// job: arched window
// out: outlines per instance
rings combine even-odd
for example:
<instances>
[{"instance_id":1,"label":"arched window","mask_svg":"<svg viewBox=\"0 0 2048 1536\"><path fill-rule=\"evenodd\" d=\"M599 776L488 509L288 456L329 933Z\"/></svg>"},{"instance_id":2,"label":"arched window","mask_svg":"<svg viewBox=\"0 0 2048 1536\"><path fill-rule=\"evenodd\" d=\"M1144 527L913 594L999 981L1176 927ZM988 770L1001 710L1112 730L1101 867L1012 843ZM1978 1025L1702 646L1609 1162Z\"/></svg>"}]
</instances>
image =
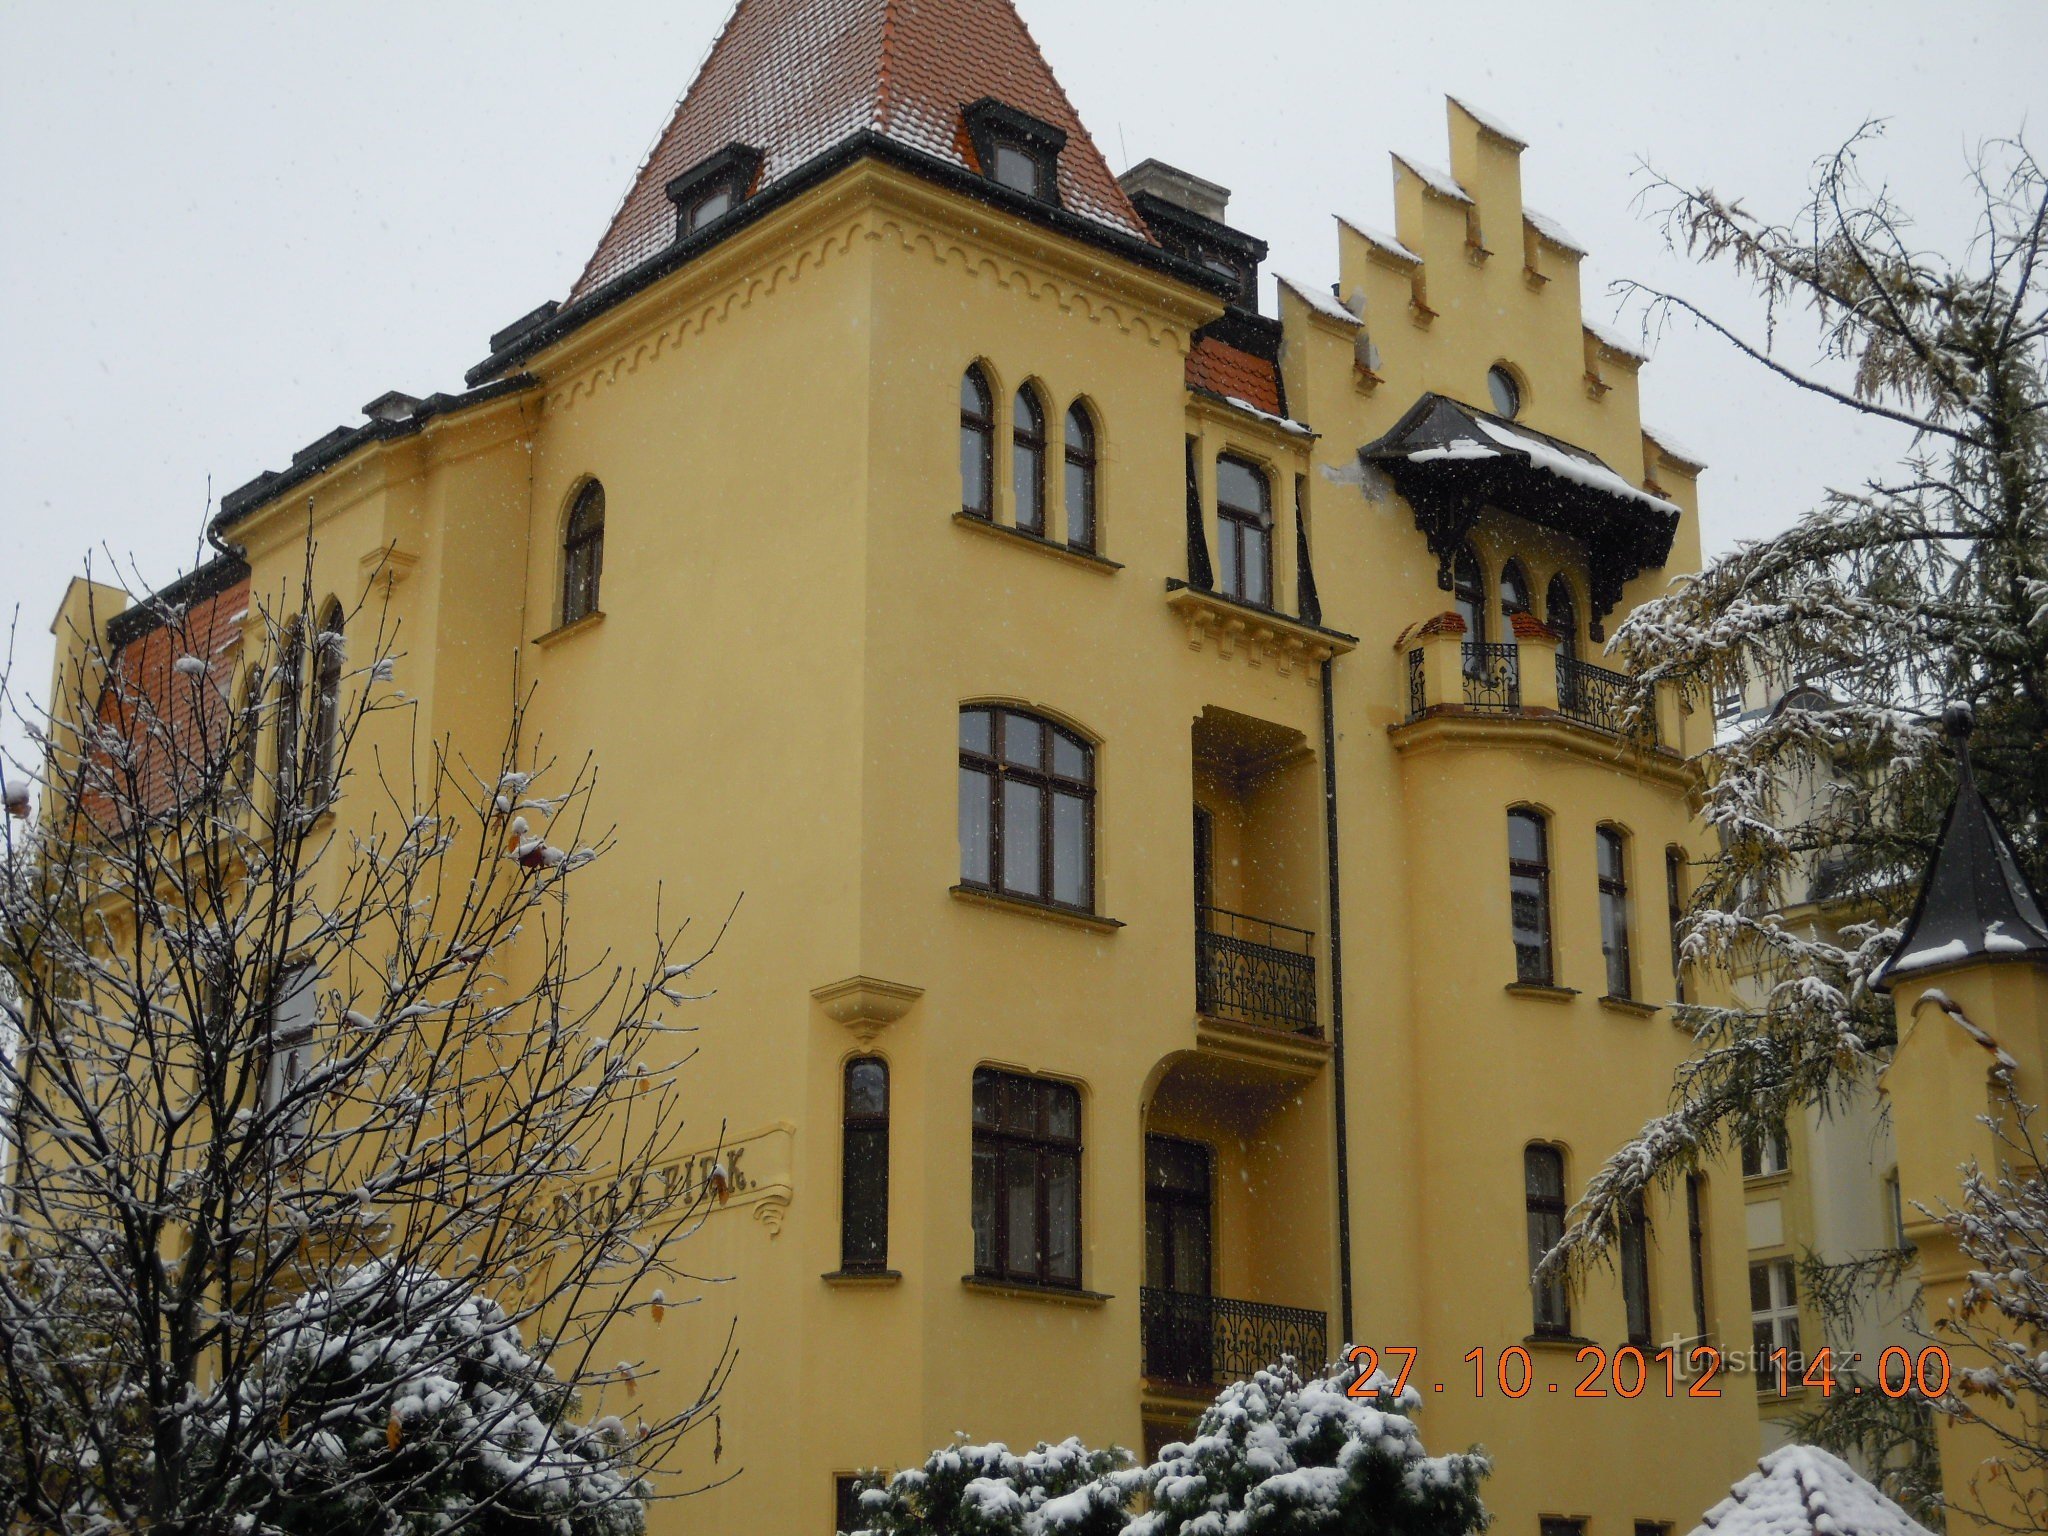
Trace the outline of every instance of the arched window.
<instances>
[{"instance_id":1,"label":"arched window","mask_svg":"<svg viewBox=\"0 0 2048 1536\"><path fill-rule=\"evenodd\" d=\"M304 630L301 620L294 618L285 628L277 673L278 700L274 749L276 799L281 811L293 808L298 803L300 757L303 745L300 738L304 699Z\"/></svg>"},{"instance_id":2,"label":"arched window","mask_svg":"<svg viewBox=\"0 0 2048 1536\"><path fill-rule=\"evenodd\" d=\"M1517 983L1544 986L1554 985L1552 958L1547 828L1544 817L1535 810L1517 807L1508 812L1509 874L1512 936L1515 950Z\"/></svg>"},{"instance_id":3,"label":"arched window","mask_svg":"<svg viewBox=\"0 0 2048 1536\"><path fill-rule=\"evenodd\" d=\"M960 460L962 487L962 512L986 520L992 518L993 439L993 397L986 378L979 364L968 367L962 378L960 394L961 419L960 436Z\"/></svg>"},{"instance_id":4,"label":"arched window","mask_svg":"<svg viewBox=\"0 0 2048 1536\"><path fill-rule=\"evenodd\" d=\"M1577 660L1579 627L1572 589L1567 578L1561 573L1553 576L1546 589L1544 617L1546 625L1559 636L1559 659Z\"/></svg>"},{"instance_id":5,"label":"arched window","mask_svg":"<svg viewBox=\"0 0 2048 1536\"><path fill-rule=\"evenodd\" d=\"M1043 536L1045 527L1045 471L1046 441L1044 412L1033 387L1027 383L1017 391L1013 403L1013 448L1012 467L1014 524L1019 531Z\"/></svg>"},{"instance_id":6,"label":"arched window","mask_svg":"<svg viewBox=\"0 0 2048 1536\"><path fill-rule=\"evenodd\" d=\"M842 1271L880 1271L887 1267L889 1141L889 1078L886 1063L878 1057L860 1057L847 1062L844 1074L842 1153Z\"/></svg>"},{"instance_id":7,"label":"arched window","mask_svg":"<svg viewBox=\"0 0 2048 1536\"><path fill-rule=\"evenodd\" d=\"M962 885L1085 911L1093 911L1092 857L1094 824L1093 750L1081 737L1047 720L1012 709L973 706L960 714L958 818Z\"/></svg>"},{"instance_id":8,"label":"arched window","mask_svg":"<svg viewBox=\"0 0 2048 1536\"><path fill-rule=\"evenodd\" d=\"M340 715L340 695L345 654L344 615L338 601L330 602L320 622L315 639L312 763L308 805L318 809L330 803L335 793Z\"/></svg>"},{"instance_id":9,"label":"arched window","mask_svg":"<svg viewBox=\"0 0 2048 1536\"><path fill-rule=\"evenodd\" d=\"M603 486L595 479L587 481L577 493L567 524L563 547L563 577L562 624L569 625L599 612L606 504Z\"/></svg>"},{"instance_id":10,"label":"arched window","mask_svg":"<svg viewBox=\"0 0 2048 1536\"><path fill-rule=\"evenodd\" d=\"M1502 569L1499 585L1500 605L1504 619L1511 618L1514 614L1531 612L1530 588L1526 573L1518 560L1510 559Z\"/></svg>"},{"instance_id":11,"label":"arched window","mask_svg":"<svg viewBox=\"0 0 2048 1536\"><path fill-rule=\"evenodd\" d=\"M1217 496L1220 591L1226 596L1263 607L1271 606L1271 490L1263 469L1248 461L1227 455L1219 458L1217 468Z\"/></svg>"},{"instance_id":12,"label":"arched window","mask_svg":"<svg viewBox=\"0 0 2048 1536\"><path fill-rule=\"evenodd\" d=\"M1606 969L1606 995L1624 1000L1633 996L1632 992L1625 834L1610 825L1597 828L1597 869L1602 947Z\"/></svg>"},{"instance_id":13,"label":"arched window","mask_svg":"<svg viewBox=\"0 0 2048 1536\"><path fill-rule=\"evenodd\" d=\"M1465 624L1465 641L1467 645L1483 645L1488 638L1482 569L1476 555L1469 545L1463 545L1455 554L1452 565L1452 590L1455 610Z\"/></svg>"},{"instance_id":14,"label":"arched window","mask_svg":"<svg viewBox=\"0 0 2048 1536\"><path fill-rule=\"evenodd\" d=\"M1075 549L1094 551L1097 541L1097 453L1095 428L1086 406L1077 401L1067 413L1065 421L1065 502L1068 544Z\"/></svg>"},{"instance_id":15,"label":"arched window","mask_svg":"<svg viewBox=\"0 0 2048 1536\"><path fill-rule=\"evenodd\" d=\"M1619 1269L1624 1301L1626 1341L1647 1353L1651 1344L1652 1332L1648 1218L1642 1193L1638 1192L1625 1204L1620 1225L1619 1250Z\"/></svg>"},{"instance_id":16,"label":"arched window","mask_svg":"<svg viewBox=\"0 0 2048 1536\"><path fill-rule=\"evenodd\" d=\"M1568 1336L1571 1332L1569 1295L1562 1276L1539 1281L1532 1277L1539 1263L1563 1236L1566 1209L1564 1159L1560 1148L1533 1143L1525 1148L1525 1195L1528 1265L1532 1278L1533 1333L1539 1336Z\"/></svg>"}]
</instances>

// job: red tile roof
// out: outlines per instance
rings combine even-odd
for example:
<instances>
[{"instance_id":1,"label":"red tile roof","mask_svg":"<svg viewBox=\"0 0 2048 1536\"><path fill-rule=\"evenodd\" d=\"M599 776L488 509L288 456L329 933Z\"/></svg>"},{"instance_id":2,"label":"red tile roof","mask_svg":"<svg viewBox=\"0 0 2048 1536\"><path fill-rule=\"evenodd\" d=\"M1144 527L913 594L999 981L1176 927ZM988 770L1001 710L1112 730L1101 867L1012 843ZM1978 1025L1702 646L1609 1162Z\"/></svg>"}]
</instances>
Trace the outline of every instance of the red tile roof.
<instances>
[{"instance_id":1,"label":"red tile roof","mask_svg":"<svg viewBox=\"0 0 2048 1536\"><path fill-rule=\"evenodd\" d=\"M573 289L572 301L672 245L677 217L664 189L669 181L733 142L749 145L765 155L758 185L762 189L849 137L867 130L967 169L976 169L960 109L986 96L1064 129L1069 138L1059 160L1060 199L1069 210L1149 243L1152 237L1107 166L1010 0L740 0Z\"/></svg>"},{"instance_id":2,"label":"red tile roof","mask_svg":"<svg viewBox=\"0 0 2048 1536\"><path fill-rule=\"evenodd\" d=\"M133 769L113 769L118 798L125 801L131 791L143 810L152 815L172 809L193 793L226 735L241 634L241 619L249 606L249 581L245 578L214 595L195 600L177 620L154 626L119 648L98 705L101 724L131 744ZM96 821L112 807L106 795L88 794L85 810ZM177 670L176 662L189 656L207 663L207 672L198 678Z\"/></svg>"},{"instance_id":3,"label":"red tile roof","mask_svg":"<svg viewBox=\"0 0 2048 1536\"><path fill-rule=\"evenodd\" d=\"M1187 386L1244 402L1275 416L1285 415L1276 364L1210 336L1198 340L1189 353L1185 369Z\"/></svg>"}]
</instances>

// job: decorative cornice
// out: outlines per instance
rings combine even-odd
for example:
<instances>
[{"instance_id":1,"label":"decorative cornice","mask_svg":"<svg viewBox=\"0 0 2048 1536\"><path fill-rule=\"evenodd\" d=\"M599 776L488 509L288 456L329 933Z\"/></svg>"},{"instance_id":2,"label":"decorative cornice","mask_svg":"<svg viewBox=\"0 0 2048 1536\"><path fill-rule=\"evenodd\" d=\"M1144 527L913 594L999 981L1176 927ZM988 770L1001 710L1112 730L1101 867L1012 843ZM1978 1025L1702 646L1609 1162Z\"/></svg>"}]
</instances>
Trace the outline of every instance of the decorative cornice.
<instances>
[{"instance_id":1,"label":"decorative cornice","mask_svg":"<svg viewBox=\"0 0 2048 1536\"><path fill-rule=\"evenodd\" d=\"M1311 683L1317 679L1316 664L1355 649L1356 638L1181 584L1172 584L1166 601L1185 626L1189 648L1198 652L1211 643L1218 657L1226 660L1239 655L1253 668L1270 663L1278 676L1289 677L1298 669Z\"/></svg>"},{"instance_id":2,"label":"decorative cornice","mask_svg":"<svg viewBox=\"0 0 2048 1536\"><path fill-rule=\"evenodd\" d=\"M849 978L812 989L811 995L828 1017L851 1030L862 1044L870 1043L882 1029L904 1016L925 990L915 985L858 975Z\"/></svg>"},{"instance_id":3,"label":"decorative cornice","mask_svg":"<svg viewBox=\"0 0 2048 1536\"><path fill-rule=\"evenodd\" d=\"M1418 755L1437 750L1474 747L1551 749L1635 773L1652 781L1688 789L1696 787L1701 772L1695 763L1666 747L1642 747L1604 731L1582 726L1555 712L1469 712L1460 705L1436 706L1421 715L1387 727L1396 750L1405 755Z\"/></svg>"}]
</instances>

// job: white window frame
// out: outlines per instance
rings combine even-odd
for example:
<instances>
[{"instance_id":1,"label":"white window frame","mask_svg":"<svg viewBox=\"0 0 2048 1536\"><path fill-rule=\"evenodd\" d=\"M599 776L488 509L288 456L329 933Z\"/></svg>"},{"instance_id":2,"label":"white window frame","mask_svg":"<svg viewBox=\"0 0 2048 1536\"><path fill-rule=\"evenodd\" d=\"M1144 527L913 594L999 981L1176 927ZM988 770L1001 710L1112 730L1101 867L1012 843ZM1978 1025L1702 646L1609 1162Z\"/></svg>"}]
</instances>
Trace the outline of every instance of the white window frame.
<instances>
[{"instance_id":1,"label":"white window frame","mask_svg":"<svg viewBox=\"0 0 2048 1536\"><path fill-rule=\"evenodd\" d=\"M311 964L297 964L289 968L280 984L269 1021L260 1100L264 1113L276 1111L313 1069L317 1013L318 978ZM303 1099L292 1108L279 1133L280 1139L295 1142L305 1136L311 1103Z\"/></svg>"},{"instance_id":2,"label":"white window frame","mask_svg":"<svg viewBox=\"0 0 2048 1536\"><path fill-rule=\"evenodd\" d=\"M1742 1152L1742 1171L1744 1179L1757 1179L1777 1176L1789 1172L1791 1163L1789 1127L1780 1126L1774 1133L1757 1142L1744 1144ZM1755 1168L1751 1166L1751 1152L1755 1153Z\"/></svg>"},{"instance_id":3,"label":"white window frame","mask_svg":"<svg viewBox=\"0 0 2048 1536\"><path fill-rule=\"evenodd\" d=\"M1788 1350L1788 1385L1796 1386L1804 1366L1795 1262L1787 1256L1751 1262L1751 1314L1753 1347L1757 1328L1768 1329L1769 1347L1764 1353L1765 1357L1754 1362L1762 1387L1774 1379L1769 1355L1781 1347ZM1760 1268L1766 1275L1767 1305L1759 1309L1755 1303L1754 1276Z\"/></svg>"}]
</instances>

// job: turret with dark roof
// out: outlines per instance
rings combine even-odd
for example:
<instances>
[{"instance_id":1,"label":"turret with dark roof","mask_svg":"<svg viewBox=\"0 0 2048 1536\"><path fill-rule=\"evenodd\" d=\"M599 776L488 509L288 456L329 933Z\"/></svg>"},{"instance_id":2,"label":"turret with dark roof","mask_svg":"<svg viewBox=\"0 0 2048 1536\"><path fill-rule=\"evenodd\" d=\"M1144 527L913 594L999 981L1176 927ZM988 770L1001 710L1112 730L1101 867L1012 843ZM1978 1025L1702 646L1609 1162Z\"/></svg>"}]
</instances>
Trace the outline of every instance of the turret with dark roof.
<instances>
[{"instance_id":1,"label":"turret with dark roof","mask_svg":"<svg viewBox=\"0 0 2048 1536\"><path fill-rule=\"evenodd\" d=\"M1966 706L1952 706L1944 719L1959 761L1959 783L1915 907L1894 954L1872 981L1885 991L1902 978L1972 963L2023 960L2048 964L2048 921L2005 833L1974 783L1967 744L1974 722Z\"/></svg>"}]
</instances>

